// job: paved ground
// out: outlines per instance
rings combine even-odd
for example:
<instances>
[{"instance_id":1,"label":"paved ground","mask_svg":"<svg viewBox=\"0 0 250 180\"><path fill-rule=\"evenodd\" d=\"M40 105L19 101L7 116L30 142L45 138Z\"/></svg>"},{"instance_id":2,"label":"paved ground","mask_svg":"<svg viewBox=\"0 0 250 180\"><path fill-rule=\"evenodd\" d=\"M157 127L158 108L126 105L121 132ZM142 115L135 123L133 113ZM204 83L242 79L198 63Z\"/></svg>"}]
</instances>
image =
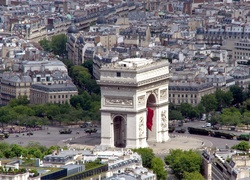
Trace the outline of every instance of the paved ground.
<instances>
[{"instance_id":1,"label":"paved ground","mask_svg":"<svg viewBox=\"0 0 250 180\"><path fill-rule=\"evenodd\" d=\"M31 141L40 143L45 146L49 147L53 145L58 145L62 147L65 146L70 146L78 149L87 148L92 148L96 145L100 145L100 129L98 129L98 132L90 135L85 133L83 128L76 127L71 127L72 131L72 134L65 134L63 135L59 134L60 127L48 127L48 131L46 127L45 130L35 131L33 136L27 136L25 132L23 136L23 134L19 134L19 137L16 137L16 134L11 134L9 138L4 140L9 143L13 143L18 144L23 146L27 145ZM175 133L170 135L171 137L169 141L165 143L155 143L149 142L149 146L153 149L156 154L163 155L169 152L170 149L198 149L202 147L202 141L206 147L217 147L222 148L226 145L231 146L239 142L240 141L234 140L230 140L218 138L211 137L207 136L191 135L189 133L181 134ZM46 134L49 130L50 134ZM76 133L79 132L79 134Z\"/></svg>"},{"instance_id":2,"label":"paved ground","mask_svg":"<svg viewBox=\"0 0 250 180\"><path fill-rule=\"evenodd\" d=\"M171 138L167 142L163 143L156 143L150 142L148 143L149 145L153 150L155 154L168 154L171 149L180 149L185 150L194 149L199 149L205 146L202 144L204 143L202 140L190 137L176 135L172 136L171 134Z\"/></svg>"},{"instance_id":3,"label":"paved ground","mask_svg":"<svg viewBox=\"0 0 250 180\"><path fill-rule=\"evenodd\" d=\"M87 136L87 135L82 128L71 128L72 130L72 134L59 134L60 127L48 127L48 130L46 127L44 130L34 131L34 135L28 136L27 137L26 133L16 134L10 134L10 137L4 140L4 141L9 143L12 144L18 144L24 146L28 144L30 142L38 142L43 145L49 147L55 145L65 145L63 142L62 144L63 140L75 139L73 138L78 137L82 137ZM50 134L46 134L49 130ZM17 134L20 137L16 137ZM79 132L79 134L75 133L78 132Z\"/></svg>"}]
</instances>

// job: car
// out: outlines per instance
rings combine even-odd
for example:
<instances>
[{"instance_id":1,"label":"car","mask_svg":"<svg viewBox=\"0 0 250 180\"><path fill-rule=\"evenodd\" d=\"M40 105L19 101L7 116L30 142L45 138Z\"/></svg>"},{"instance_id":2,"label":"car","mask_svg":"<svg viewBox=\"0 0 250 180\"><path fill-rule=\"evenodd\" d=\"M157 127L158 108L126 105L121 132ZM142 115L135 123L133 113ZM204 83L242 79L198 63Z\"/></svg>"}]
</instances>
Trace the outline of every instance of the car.
<instances>
[{"instance_id":1,"label":"car","mask_svg":"<svg viewBox=\"0 0 250 180\"><path fill-rule=\"evenodd\" d=\"M81 125L79 126L82 128L92 127L93 126L91 122L85 122Z\"/></svg>"},{"instance_id":2,"label":"car","mask_svg":"<svg viewBox=\"0 0 250 180\"><path fill-rule=\"evenodd\" d=\"M31 132L27 132L27 134L28 136L33 135L33 132L29 131Z\"/></svg>"},{"instance_id":3,"label":"car","mask_svg":"<svg viewBox=\"0 0 250 180\"><path fill-rule=\"evenodd\" d=\"M207 127L211 127L211 123L207 123L206 126Z\"/></svg>"},{"instance_id":4,"label":"car","mask_svg":"<svg viewBox=\"0 0 250 180\"><path fill-rule=\"evenodd\" d=\"M59 130L59 133L62 134L71 134L72 132L72 130L70 129L63 129Z\"/></svg>"},{"instance_id":5,"label":"car","mask_svg":"<svg viewBox=\"0 0 250 180\"><path fill-rule=\"evenodd\" d=\"M97 132L97 129L95 128L87 128L89 129L85 129L85 133L90 133L88 134L95 133Z\"/></svg>"},{"instance_id":6,"label":"car","mask_svg":"<svg viewBox=\"0 0 250 180\"><path fill-rule=\"evenodd\" d=\"M180 133L185 133L186 131L186 129L184 128L177 128L175 131L175 132Z\"/></svg>"}]
</instances>

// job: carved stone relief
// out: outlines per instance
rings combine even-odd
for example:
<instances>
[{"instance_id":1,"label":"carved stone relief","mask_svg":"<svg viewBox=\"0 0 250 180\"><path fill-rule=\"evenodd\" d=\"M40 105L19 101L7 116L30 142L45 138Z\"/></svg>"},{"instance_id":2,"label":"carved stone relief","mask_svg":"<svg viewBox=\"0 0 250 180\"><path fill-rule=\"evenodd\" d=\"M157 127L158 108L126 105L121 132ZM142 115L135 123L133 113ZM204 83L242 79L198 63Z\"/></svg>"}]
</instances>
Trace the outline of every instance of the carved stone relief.
<instances>
[{"instance_id":1,"label":"carved stone relief","mask_svg":"<svg viewBox=\"0 0 250 180\"><path fill-rule=\"evenodd\" d=\"M160 93L160 100L164 100L167 99L167 89L163 89L165 90L161 90Z\"/></svg>"},{"instance_id":2,"label":"carved stone relief","mask_svg":"<svg viewBox=\"0 0 250 180\"><path fill-rule=\"evenodd\" d=\"M166 116L167 111L165 110L164 109L161 113L161 123L162 131L166 130L167 126L167 122L168 124L167 119L167 114Z\"/></svg>"},{"instance_id":3,"label":"carved stone relief","mask_svg":"<svg viewBox=\"0 0 250 180\"><path fill-rule=\"evenodd\" d=\"M145 104L145 96L143 95L144 96L139 96L138 99L138 106L144 106Z\"/></svg>"},{"instance_id":4,"label":"carved stone relief","mask_svg":"<svg viewBox=\"0 0 250 180\"><path fill-rule=\"evenodd\" d=\"M105 97L105 105L118 105L129 106L133 106L133 99L131 98L113 97Z\"/></svg>"},{"instance_id":5,"label":"carved stone relief","mask_svg":"<svg viewBox=\"0 0 250 180\"><path fill-rule=\"evenodd\" d=\"M140 117L139 122L139 137L142 138L144 134L144 118L142 117Z\"/></svg>"},{"instance_id":6,"label":"carved stone relief","mask_svg":"<svg viewBox=\"0 0 250 180\"><path fill-rule=\"evenodd\" d=\"M157 98L158 96L158 89L154 89L156 90L153 90L153 92L156 96Z\"/></svg>"}]
</instances>

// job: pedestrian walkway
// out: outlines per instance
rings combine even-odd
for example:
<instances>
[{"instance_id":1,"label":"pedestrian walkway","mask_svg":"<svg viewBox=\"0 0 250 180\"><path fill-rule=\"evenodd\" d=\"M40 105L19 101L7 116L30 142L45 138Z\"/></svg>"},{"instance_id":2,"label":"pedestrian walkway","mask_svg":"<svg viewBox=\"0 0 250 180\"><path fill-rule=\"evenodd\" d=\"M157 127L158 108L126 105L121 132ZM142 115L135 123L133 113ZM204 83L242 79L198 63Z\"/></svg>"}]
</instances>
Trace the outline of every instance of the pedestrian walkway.
<instances>
[{"instance_id":1,"label":"pedestrian walkway","mask_svg":"<svg viewBox=\"0 0 250 180\"><path fill-rule=\"evenodd\" d=\"M166 142L162 143L148 142L150 148L152 148L155 154L168 154L171 149L178 149L187 150L194 149L192 150L199 149L200 149L204 147L205 145L205 143L201 140L191 137L175 135L173 136L171 136L169 140Z\"/></svg>"},{"instance_id":2,"label":"pedestrian walkway","mask_svg":"<svg viewBox=\"0 0 250 180\"><path fill-rule=\"evenodd\" d=\"M148 142L149 147L152 148L155 154L162 155L168 154L171 149L177 149L188 150L193 149L193 150L197 149L201 149L205 147L210 147L212 143L210 141L193 137L182 135L176 134L172 134L171 133L170 138L167 142L161 143L152 142ZM58 145L63 147L64 146L68 146L69 148L80 149L94 149L97 144L89 145L84 144L80 143L76 143L72 144L69 142L73 139L71 138L59 142ZM81 138L81 136L73 138L76 139ZM89 137L90 139L93 137ZM87 136L83 137L86 138L86 137Z\"/></svg>"}]
</instances>

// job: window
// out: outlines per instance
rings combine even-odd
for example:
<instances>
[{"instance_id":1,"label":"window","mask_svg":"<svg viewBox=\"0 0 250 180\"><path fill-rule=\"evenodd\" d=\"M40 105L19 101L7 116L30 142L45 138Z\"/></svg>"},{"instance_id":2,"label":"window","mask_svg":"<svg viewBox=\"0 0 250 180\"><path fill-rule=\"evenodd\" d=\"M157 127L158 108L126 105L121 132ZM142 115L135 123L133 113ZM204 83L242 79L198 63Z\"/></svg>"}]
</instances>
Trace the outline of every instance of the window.
<instances>
[{"instance_id":1,"label":"window","mask_svg":"<svg viewBox=\"0 0 250 180\"><path fill-rule=\"evenodd\" d=\"M68 97L68 95L64 95L66 96L67 99Z\"/></svg>"},{"instance_id":2,"label":"window","mask_svg":"<svg viewBox=\"0 0 250 180\"><path fill-rule=\"evenodd\" d=\"M116 73L117 77L121 77L121 72L118 72Z\"/></svg>"},{"instance_id":3,"label":"window","mask_svg":"<svg viewBox=\"0 0 250 180\"><path fill-rule=\"evenodd\" d=\"M60 98L60 95L58 95L58 98Z\"/></svg>"},{"instance_id":4,"label":"window","mask_svg":"<svg viewBox=\"0 0 250 180\"><path fill-rule=\"evenodd\" d=\"M50 100L51 99L54 97L50 96Z\"/></svg>"},{"instance_id":5,"label":"window","mask_svg":"<svg viewBox=\"0 0 250 180\"><path fill-rule=\"evenodd\" d=\"M64 95L62 95L62 98L64 98Z\"/></svg>"}]
</instances>

